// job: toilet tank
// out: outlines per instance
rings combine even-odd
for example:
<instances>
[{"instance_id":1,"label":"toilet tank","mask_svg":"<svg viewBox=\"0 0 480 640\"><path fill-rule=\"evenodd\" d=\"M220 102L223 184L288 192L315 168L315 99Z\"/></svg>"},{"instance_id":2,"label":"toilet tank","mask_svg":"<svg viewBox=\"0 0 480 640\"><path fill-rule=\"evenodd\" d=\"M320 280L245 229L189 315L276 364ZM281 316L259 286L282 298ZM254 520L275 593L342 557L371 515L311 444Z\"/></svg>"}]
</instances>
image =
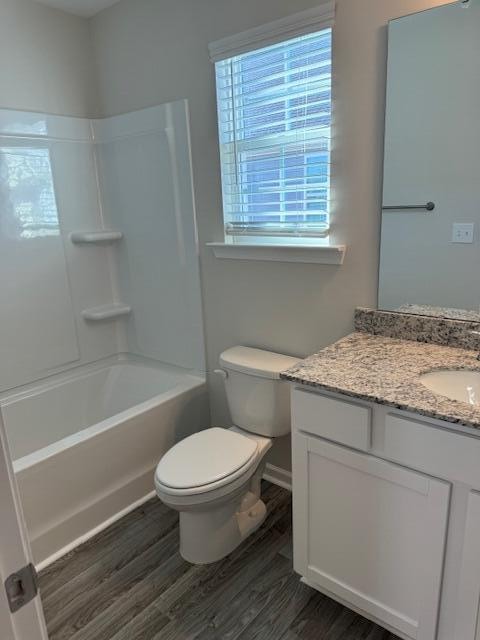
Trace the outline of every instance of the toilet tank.
<instances>
[{"instance_id":1,"label":"toilet tank","mask_svg":"<svg viewBox=\"0 0 480 640\"><path fill-rule=\"evenodd\" d=\"M232 418L233 424L249 432L268 437L278 437L288 434L291 429L289 383L280 379L280 373L298 363L299 359L263 350L240 346L228 349L220 355L220 364L226 375L225 384L227 398Z\"/></svg>"}]
</instances>

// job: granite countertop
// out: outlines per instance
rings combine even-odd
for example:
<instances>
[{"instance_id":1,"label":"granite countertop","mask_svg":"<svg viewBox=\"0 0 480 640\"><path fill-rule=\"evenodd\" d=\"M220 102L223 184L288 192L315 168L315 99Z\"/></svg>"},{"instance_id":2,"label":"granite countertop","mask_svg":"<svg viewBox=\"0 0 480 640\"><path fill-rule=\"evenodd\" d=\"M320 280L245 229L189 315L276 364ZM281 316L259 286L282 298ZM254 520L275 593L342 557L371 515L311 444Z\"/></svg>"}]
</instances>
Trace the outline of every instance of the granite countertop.
<instances>
[{"instance_id":1,"label":"granite countertop","mask_svg":"<svg viewBox=\"0 0 480 640\"><path fill-rule=\"evenodd\" d=\"M457 424L480 429L480 406L473 406L438 395L430 391L420 383L418 376L423 373L440 369L457 369L480 370L480 363L477 359L477 351L386 337L362 332L355 332L302 361L282 374L283 379L365 400L371 401Z\"/></svg>"}]
</instances>

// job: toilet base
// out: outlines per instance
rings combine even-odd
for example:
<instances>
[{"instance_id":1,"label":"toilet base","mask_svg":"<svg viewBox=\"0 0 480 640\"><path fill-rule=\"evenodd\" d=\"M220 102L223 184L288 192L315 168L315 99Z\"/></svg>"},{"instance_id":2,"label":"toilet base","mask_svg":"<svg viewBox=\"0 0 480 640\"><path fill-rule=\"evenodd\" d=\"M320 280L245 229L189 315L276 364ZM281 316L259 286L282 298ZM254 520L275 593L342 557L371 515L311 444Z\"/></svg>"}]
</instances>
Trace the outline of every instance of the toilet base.
<instances>
[{"instance_id":1,"label":"toilet base","mask_svg":"<svg viewBox=\"0 0 480 640\"><path fill-rule=\"evenodd\" d=\"M193 564L209 564L220 560L230 553L237 547L250 535L259 528L266 518L267 512L264 502L254 493L248 492L240 502L225 503L214 510L180 512L180 552L183 558Z\"/></svg>"}]
</instances>

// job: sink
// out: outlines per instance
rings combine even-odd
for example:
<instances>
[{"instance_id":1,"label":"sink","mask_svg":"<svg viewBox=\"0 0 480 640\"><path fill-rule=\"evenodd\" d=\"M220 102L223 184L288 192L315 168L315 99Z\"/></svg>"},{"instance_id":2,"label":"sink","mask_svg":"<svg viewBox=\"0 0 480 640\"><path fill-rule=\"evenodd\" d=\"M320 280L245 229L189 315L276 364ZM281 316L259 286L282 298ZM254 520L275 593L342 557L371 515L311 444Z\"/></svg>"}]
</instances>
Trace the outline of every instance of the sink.
<instances>
[{"instance_id":1,"label":"sink","mask_svg":"<svg viewBox=\"0 0 480 640\"><path fill-rule=\"evenodd\" d=\"M439 370L420 375L420 382L427 388L437 394L472 405L480 405L480 371L464 370Z\"/></svg>"}]
</instances>

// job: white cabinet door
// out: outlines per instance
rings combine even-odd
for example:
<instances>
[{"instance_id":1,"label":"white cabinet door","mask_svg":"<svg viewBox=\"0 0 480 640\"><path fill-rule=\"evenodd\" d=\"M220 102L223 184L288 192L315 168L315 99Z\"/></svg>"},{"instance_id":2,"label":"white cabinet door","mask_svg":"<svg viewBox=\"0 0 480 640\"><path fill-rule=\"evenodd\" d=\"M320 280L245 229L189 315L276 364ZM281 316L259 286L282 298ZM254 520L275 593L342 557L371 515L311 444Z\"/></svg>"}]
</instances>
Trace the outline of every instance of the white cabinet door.
<instances>
[{"instance_id":1,"label":"white cabinet door","mask_svg":"<svg viewBox=\"0 0 480 640\"><path fill-rule=\"evenodd\" d=\"M466 525L462 556L455 620L455 629L454 640L480 640L479 608L480 598L480 494L472 491L469 495L468 501Z\"/></svg>"},{"instance_id":2,"label":"white cabinet door","mask_svg":"<svg viewBox=\"0 0 480 640\"><path fill-rule=\"evenodd\" d=\"M294 547L294 562L296 571L322 590L407 636L420 640L434 640L436 633L450 491L449 484L372 457L321 440L296 433L293 439Z\"/></svg>"}]
</instances>

